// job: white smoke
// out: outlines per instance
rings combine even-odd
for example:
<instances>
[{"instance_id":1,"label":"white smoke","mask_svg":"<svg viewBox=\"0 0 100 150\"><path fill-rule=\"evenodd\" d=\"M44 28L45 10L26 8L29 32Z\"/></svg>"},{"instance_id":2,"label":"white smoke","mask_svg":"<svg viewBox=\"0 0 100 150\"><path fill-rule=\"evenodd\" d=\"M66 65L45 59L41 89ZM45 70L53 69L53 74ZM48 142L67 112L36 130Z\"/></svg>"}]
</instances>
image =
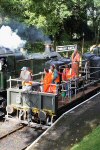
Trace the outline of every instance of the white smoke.
<instances>
[{"instance_id":1,"label":"white smoke","mask_svg":"<svg viewBox=\"0 0 100 150\"><path fill-rule=\"evenodd\" d=\"M17 32L13 32L11 28L9 26L5 26L3 25L0 29L0 47L3 47L8 48L13 51L17 50L21 48L25 45L26 41L21 39L16 33Z\"/></svg>"}]
</instances>

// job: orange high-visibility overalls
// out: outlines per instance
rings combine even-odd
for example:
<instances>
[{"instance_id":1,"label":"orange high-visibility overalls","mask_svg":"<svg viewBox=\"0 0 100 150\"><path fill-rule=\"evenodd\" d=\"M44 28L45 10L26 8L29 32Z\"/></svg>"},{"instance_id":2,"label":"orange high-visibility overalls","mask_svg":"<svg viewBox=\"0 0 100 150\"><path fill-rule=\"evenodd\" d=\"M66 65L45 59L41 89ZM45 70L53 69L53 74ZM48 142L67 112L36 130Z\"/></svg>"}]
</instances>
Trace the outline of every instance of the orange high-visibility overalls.
<instances>
[{"instance_id":1,"label":"orange high-visibility overalls","mask_svg":"<svg viewBox=\"0 0 100 150\"><path fill-rule=\"evenodd\" d=\"M45 92L49 92L49 88L51 83L52 83L52 72L47 72L49 73L46 73L44 78L43 81L43 91Z\"/></svg>"},{"instance_id":2,"label":"orange high-visibility overalls","mask_svg":"<svg viewBox=\"0 0 100 150\"><path fill-rule=\"evenodd\" d=\"M51 83L51 84L49 88L49 92L56 94L57 94L57 85L55 84L60 83L60 77L58 72L58 76L54 81L54 83ZM54 78L54 72L52 72L52 82Z\"/></svg>"},{"instance_id":3,"label":"orange high-visibility overalls","mask_svg":"<svg viewBox=\"0 0 100 150\"><path fill-rule=\"evenodd\" d=\"M77 52L74 57L74 52L72 55L72 72L77 75L76 76L77 78L79 75L79 68L80 58L81 58L79 53Z\"/></svg>"}]
</instances>

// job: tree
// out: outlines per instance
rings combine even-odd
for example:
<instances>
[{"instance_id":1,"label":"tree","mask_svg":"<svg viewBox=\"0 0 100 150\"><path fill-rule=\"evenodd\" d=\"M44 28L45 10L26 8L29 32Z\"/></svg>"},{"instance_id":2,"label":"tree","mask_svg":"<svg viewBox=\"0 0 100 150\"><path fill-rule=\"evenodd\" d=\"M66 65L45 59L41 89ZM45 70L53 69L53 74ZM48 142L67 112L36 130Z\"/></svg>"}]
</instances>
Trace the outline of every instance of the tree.
<instances>
[{"instance_id":1,"label":"tree","mask_svg":"<svg viewBox=\"0 0 100 150\"><path fill-rule=\"evenodd\" d=\"M77 38L81 38L83 34L84 31L85 35L85 38L92 39L92 32L95 32L95 37L99 36L99 27L100 13L99 9L100 7L99 0L67 0L69 1L63 0L40 0L42 1L36 0L0 0L0 9L3 15L9 18L12 18L16 20L26 24L29 27L35 26L38 28L36 29L41 29L45 34L49 36L55 41L59 40L65 32L70 38L70 39L74 39L73 38L76 33L77 37ZM91 24L88 23L90 22Z\"/></svg>"},{"instance_id":2,"label":"tree","mask_svg":"<svg viewBox=\"0 0 100 150\"><path fill-rule=\"evenodd\" d=\"M45 34L50 35L55 39L56 39L56 36L59 32L63 26L63 22L64 18L66 18L71 15L70 11L68 11L66 3L61 0L57 1L59 0L52 1L54 0L48 1L50 0L42 0L38 2L39 1L33 0L35 1L29 0L25 0L21 1L17 0L1 0L1 6L4 10L7 15L8 16L12 16L10 17L15 18L21 21L26 23L28 26L33 25L37 27L37 28L41 28L45 33Z\"/></svg>"},{"instance_id":3,"label":"tree","mask_svg":"<svg viewBox=\"0 0 100 150\"><path fill-rule=\"evenodd\" d=\"M100 22L99 24L100 20L100 5L99 0L93 0L89 3L92 5L89 5L87 13L88 19L88 24L92 29L94 32L94 42L98 43L100 39L99 37L100 33L99 34L100 26Z\"/></svg>"}]
</instances>

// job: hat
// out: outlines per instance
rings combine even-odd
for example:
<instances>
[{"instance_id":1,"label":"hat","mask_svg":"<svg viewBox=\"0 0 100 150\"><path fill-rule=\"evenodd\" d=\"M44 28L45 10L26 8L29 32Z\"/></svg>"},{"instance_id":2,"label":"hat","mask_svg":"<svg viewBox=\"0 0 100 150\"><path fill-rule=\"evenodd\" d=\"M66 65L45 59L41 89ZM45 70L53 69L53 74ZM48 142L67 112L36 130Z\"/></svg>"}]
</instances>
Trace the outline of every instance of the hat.
<instances>
[{"instance_id":1,"label":"hat","mask_svg":"<svg viewBox=\"0 0 100 150\"><path fill-rule=\"evenodd\" d=\"M27 70L27 67L22 67L21 71L22 70L23 71Z\"/></svg>"}]
</instances>

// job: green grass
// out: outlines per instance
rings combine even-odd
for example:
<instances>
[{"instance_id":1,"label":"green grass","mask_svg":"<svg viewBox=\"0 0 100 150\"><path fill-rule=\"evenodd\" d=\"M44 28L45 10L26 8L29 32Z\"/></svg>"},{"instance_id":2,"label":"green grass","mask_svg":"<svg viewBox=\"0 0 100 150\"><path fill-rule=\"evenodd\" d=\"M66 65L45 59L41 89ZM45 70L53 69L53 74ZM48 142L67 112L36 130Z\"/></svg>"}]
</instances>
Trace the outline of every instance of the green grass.
<instances>
[{"instance_id":1,"label":"green grass","mask_svg":"<svg viewBox=\"0 0 100 150\"><path fill-rule=\"evenodd\" d=\"M84 138L80 143L74 145L71 149L72 150L100 150L100 126L98 127L94 130L93 131L93 132L86 136Z\"/></svg>"}]
</instances>

